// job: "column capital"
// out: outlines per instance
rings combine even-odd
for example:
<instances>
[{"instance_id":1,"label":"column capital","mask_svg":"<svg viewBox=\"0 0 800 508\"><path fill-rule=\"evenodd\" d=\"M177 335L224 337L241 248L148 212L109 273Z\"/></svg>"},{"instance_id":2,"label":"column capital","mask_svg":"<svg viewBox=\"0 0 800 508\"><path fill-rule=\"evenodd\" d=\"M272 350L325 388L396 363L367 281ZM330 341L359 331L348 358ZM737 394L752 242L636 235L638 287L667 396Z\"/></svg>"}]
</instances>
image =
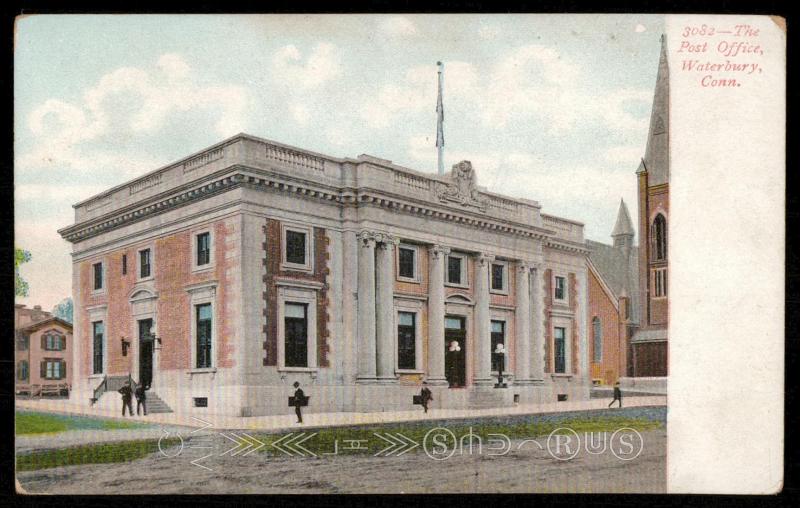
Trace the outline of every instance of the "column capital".
<instances>
[{"instance_id":1,"label":"column capital","mask_svg":"<svg viewBox=\"0 0 800 508\"><path fill-rule=\"evenodd\" d=\"M375 233L367 230L362 230L357 235L359 246L366 248L374 248L376 241L376 237Z\"/></svg>"},{"instance_id":2,"label":"column capital","mask_svg":"<svg viewBox=\"0 0 800 508\"><path fill-rule=\"evenodd\" d=\"M480 267L481 266L487 265L493 261L494 261L495 257L494 255L483 253L478 253L473 256Z\"/></svg>"},{"instance_id":3,"label":"column capital","mask_svg":"<svg viewBox=\"0 0 800 508\"><path fill-rule=\"evenodd\" d=\"M441 256L446 256L450 254L451 250L449 247L441 246L443 245L433 244L429 249L430 255L434 258L432 259L437 259Z\"/></svg>"},{"instance_id":4,"label":"column capital","mask_svg":"<svg viewBox=\"0 0 800 508\"><path fill-rule=\"evenodd\" d=\"M375 240L378 244L378 247L384 249L389 249L399 245L400 241L399 238L394 237L384 233L376 233L374 236Z\"/></svg>"}]
</instances>

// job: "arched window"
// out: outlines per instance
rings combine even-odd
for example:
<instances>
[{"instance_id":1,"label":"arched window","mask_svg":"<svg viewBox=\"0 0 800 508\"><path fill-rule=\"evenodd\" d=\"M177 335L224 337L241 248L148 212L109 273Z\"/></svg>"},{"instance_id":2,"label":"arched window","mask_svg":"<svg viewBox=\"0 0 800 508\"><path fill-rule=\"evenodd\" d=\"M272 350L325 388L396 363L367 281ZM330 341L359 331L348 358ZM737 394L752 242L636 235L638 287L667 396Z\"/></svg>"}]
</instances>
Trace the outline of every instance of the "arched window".
<instances>
[{"instance_id":1,"label":"arched window","mask_svg":"<svg viewBox=\"0 0 800 508\"><path fill-rule=\"evenodd\" d=\"M595 316L592 320L593 338L593 362L598 363L602 361L602 330L600 318Z\"/></svg>"},{"instance_id":2,"label":"arched window","mask_svg":"<svg viewBox=\"0 0 800 508\"><path fill-rule=\"evenodd\" d=\"M666 220L662 214L658 214L654 220L651 229L651 252L653 260L665 260L667 257L667 227Z\"/></svg>"},{"instance_id":3,"label":"arched window","mask_svg":"<svg viewBox=\"0 0 800 508\"><path fill-rule=\"evenodd\" d=\"M29 375L28 362L25 360L21 360L18 365L18 369L17 373L19 381L24 381L28 380Z\"/></svg>"}]
</instances>

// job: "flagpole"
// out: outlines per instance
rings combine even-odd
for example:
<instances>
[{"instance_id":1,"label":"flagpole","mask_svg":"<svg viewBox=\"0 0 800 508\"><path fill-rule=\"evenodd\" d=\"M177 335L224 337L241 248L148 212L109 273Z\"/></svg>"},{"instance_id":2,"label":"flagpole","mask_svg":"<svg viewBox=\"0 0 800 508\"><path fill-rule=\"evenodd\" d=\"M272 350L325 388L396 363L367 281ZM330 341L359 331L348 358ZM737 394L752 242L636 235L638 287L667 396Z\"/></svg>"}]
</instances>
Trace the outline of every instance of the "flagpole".
<instances>
[{"instance_id":1,"label":"flagpole","mask_svg":"<svg viewBox=\"0 0 800 508\"><path fill-rule=\"evenodd\" d=\"M438 95L436 112L437 110L437 135L436 144L438 151L438 175L444 175L444 169L443 154L444 146L443 125L444 121L443 104L443 62L437 62L438 70Z\"/></svg>"}]
</instances>

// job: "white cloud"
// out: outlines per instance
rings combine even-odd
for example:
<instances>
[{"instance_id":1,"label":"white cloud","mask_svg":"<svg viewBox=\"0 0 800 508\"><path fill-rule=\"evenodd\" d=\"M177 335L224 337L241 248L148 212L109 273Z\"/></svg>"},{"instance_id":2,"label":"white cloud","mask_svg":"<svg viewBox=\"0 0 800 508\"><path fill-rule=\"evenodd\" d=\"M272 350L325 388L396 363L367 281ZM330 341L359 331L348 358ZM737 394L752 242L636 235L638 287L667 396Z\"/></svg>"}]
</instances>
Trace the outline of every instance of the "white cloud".
<instances>
[{"instance_id":1,"label":"white cloud","mask_svg":"<svg viewBox=\"0 0 800 508\"><path fill-rule=\"evenodd\" d=\"M392 16L382 20L379 24L378 29L379 33L383 34L389 37L405 37L417 35L417 29L414 23L406 17L402 16Z\"/></svg>"},{"instance_id":2,"label":"white cloud","mask_svg":"<svg viewBox=\"0 0 800 508\"><path fill-rule=\"evenodd\" d=\"M637 167L640 160L643 156L644 152L644 147L634 146L614 146L603 151L602 156L603 160L611 163L623 165L628 168L633 167Z\"/></svg>"},{"instance_id":3,"label":"white cloud","mask_svg":"<svg viewBox=\"0 0 800 508\"><path fill-rule=\"evenodd\" d=\"M33 135L34 145L32 149L18 155L16 162L18 169L49 168L58 170L75 169L85 172L100 169L125 173L137 172L148 166L152 168L153 160L146 156L133 157L115 149L101 149L89 145L106 143L110 146L118 145L121 139L129 141L155 135L169 122L187 113L200 113L211 116L217 135L225 137L245 129L248 94L244 88L234 85L201 86L194 82L190 66L178 54L167 54L160 57L154 69L142 69L131 67L119 68L101 77L95 85L85 91L82 102L71 103L58 99L49 99L33 110L28 118L28 126Z\"/></svg>"},{"instance_id":4,"label":"white cloud","mask_svg":"<svg viewBox=\"0 0 800 508\"><path fill-rule=\"evenodd\" d=\"M279 49L273 57L272 66L272 76L274 81L285 87L292 89L297 88L314 88L319 87L338 77L342 72L341 57L336 46L330 43L319 43L312 50L303 63L303 54L295 45L288 45Z\"/></svg>"},{"instance_id":5,"label":"white cloud","mask_svg":"<svg viewBox=\"0 0 800 508\"><path fill-rule=\"evenodd\" d=\"M499 28L494 25L482 24L478 30L478 34L481 39L486 40L492 40L496 39L500 32Z\"/></svg>"},{"instance_id":6,"label":"white cloud","mask_svg":"<svg viewBox=\"0 0 800 508\"><path fill-rule=\"evenodd\" d=\"M531 119L538 119L541 126L550 134L558 135L570 130L580 122L600 121L616 132L646 129L646 118L636 116L630 112L630 107L640 101L649 101L651 93L645 90L625 89L615 91L597 101L596 88L581 72L580 67L563 56L555 49L536 44L519 46L488 69L480 69L470 62L461 61L445 62L445 105L446 119L449 104L455 104L473 113L482 123L481 128L502 132L513 123L531 124ZM386 128L410 114L429 113L436 101L436 67L431 65L408 68L403 79L385 84L372 96L365 98L359 109L360 115L371 128Z\"/></svg>"},{"instance_id":7,"label":"white cloud","mask_svg":"<svg viewBox=\"0 0 800 508\"><path fill-rule=\"evenodd\" d=\"M646 31L646 27L645 26L641 24L637 24L634 29L636 33L642 33Z\"/></svg>"}]
</instances>

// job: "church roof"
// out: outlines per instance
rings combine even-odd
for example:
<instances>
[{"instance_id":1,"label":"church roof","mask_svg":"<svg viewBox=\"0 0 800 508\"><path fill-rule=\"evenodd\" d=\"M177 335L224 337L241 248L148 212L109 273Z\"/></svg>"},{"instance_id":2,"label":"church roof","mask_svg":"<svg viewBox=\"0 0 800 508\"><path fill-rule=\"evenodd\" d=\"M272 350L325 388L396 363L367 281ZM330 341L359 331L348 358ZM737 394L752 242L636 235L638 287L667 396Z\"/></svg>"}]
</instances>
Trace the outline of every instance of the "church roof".
<instances>
[{"instance_id":1,"label":"church roof","mask_svg":"<svg viewBox=\"0 0 800 508\"><path fill-rule=\"evenodd\" d=\"M586 243L590 251L589 258L602 278L617 298L627 296L630 302L631 318L633 322L639 322L638 273L638 247L634 246L629 250L598 242L587 239Z\"/></svg>"},{"instance_id":2,"label":"church roof","mask_svg":"<svg viewBox=\"0 0 800 508\"><path fill-rule=\"evenodd\" d=\"M634 231L632 222L626 205L622 199L621 199L615 226L611 234L612 237L620 235L634 235Z\"/></svg>"}]
</instances>

